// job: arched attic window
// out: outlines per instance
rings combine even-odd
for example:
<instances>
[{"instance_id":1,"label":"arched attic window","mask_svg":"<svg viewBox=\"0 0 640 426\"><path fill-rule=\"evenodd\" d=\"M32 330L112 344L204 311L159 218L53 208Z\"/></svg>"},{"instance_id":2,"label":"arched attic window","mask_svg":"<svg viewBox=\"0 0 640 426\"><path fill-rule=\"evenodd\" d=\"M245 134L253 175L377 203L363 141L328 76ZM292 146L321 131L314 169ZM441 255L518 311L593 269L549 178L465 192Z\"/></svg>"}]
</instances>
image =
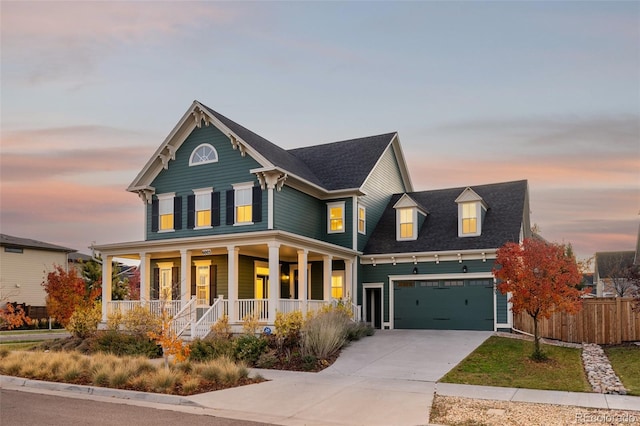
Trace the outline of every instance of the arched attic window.
<instances>
[{"instance_id":1,"label":"arched attic window","mask_svg":"<svg viewBox=\"0 0 640 426\"><path fill-rule=\"evenodd\" d=\"M195 148L192 153L189 160L189 166L193 166L211 163L218 162L218 156L217 152L213 146L209 144L205 143Z\"/></svg>"}]
</instances>

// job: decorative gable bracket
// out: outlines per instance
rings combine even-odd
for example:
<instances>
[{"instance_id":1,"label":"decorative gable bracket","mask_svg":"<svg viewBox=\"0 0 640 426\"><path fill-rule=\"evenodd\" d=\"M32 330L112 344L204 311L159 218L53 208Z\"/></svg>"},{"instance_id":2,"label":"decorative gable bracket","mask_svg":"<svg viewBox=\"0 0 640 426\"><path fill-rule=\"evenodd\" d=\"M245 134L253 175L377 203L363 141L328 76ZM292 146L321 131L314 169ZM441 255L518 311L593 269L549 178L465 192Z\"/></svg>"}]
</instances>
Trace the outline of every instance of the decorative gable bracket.
<instances>
[{"instance_id":1,"label":"decorative gable bracket","mask_svg":"<svg viewBox=\"0 0 640 426\"><path fill-rule=\"evenodd\" d=\"M205 126L210 126L208 125L212 122L208 114L203 111L200 107L196 106L192 112L197 127L200 128L202 127L202 123L204 122Z\"/></svg>"},{"instance_id":2,"label":"decorative gable bracket","mask_svg":"<svg viewBox=\"0 0 640 426\"><path fill-rule=\"evenodd\" d=\"M289 175L278 170L269 170L267 171L254 171L260 183L261 189L275 189L280 192L282 188L288 176Z\"/></svg>"},{"instance_id":3,"label":"decorative gable bracket","mask_svg":"<svg viewBox=\"0 0 640 426\"><path fill-rule=\"evenodd\" d=\"M240 153L243 158L246 154L246 150L244 146L233 134L230 134L228 135L231 141L233 149L235 150L239 150Z\"/></svg>"},{"instance_id":4,"label":"decorative gable bracket","mask_svg":"<svg viewBox=\"0 0 640 426\"><path fill-rule=\"evenodd\" d=\"M149 187L145 187L147 188L140 188L135 191L143 202L143 203L150 204L152 203L152 197L155 192L155 188Z\"/></svg>"},{"instance_id":5,"label":"decorative gable bracket","mask_svg":"<svg viewBox=\"0 0 640 426\"><path fill-rule=\"evenodd\" d=\"M164 148L163 150L158 156L162 163L164 169L167 170L168 168L168 164L170 160L175 160L176 149L174 146L170 145L166 145L165 148L167 152L165 153Z\"/></svg>"}]
</instances>

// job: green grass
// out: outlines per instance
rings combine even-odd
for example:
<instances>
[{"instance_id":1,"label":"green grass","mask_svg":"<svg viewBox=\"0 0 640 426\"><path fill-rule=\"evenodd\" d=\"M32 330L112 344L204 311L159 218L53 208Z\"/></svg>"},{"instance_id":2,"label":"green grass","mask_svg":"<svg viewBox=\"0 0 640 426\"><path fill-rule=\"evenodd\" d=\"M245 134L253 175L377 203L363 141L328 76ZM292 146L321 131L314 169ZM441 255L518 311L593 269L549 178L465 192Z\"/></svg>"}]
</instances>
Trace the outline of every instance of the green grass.
<instances>
[{"instance_id":1,"label":"green grass","mask_svg":"<svg viewBox=\"0 0 640 426\"><path fill-rule=\"evenodd\" d=\"M605 347L604 350L614 370L620 379L630 395L640 396L640 346L633 345L623 346Z\"/></svg>"},{"instance_id":2,"label":"green grass","mask_svg":"<svg viewBox=\"0 0 640 426\"><path fill-rule=\"evenodd\" d=\"M544 362L535 362L529 359L534 347L533 342L502 337L492 336L446 375L441 380L441 382L493 386L583 392L590 392L591 388L584 373L581 358L581 349L542 345L542 349L549 358Z\"/></svg>"},{"instance_id":3,"label":"green grass","mask_svg":"<svg viewBox=\"0 0 640 426\"><path fill-rule=\"evenodd\" d=\"M4 342L0 343L0 349L15 350L21 351L30 350L40 345L43 341L15 341L13 342Z\"/></svg>"},{"instance_id":4,"label":"green grass","mask_svg":"<svg viewBox=\"0 0 640 426\"><path fill-rule=\"evenodd\" d=\"M0 331L0 336L10 336L14 335L33 334L40 334L59 333L63 333L67 330L63 328L59 328L50 330L48 329L14 330L8 330Z\"/></svg>"}]
</instances>

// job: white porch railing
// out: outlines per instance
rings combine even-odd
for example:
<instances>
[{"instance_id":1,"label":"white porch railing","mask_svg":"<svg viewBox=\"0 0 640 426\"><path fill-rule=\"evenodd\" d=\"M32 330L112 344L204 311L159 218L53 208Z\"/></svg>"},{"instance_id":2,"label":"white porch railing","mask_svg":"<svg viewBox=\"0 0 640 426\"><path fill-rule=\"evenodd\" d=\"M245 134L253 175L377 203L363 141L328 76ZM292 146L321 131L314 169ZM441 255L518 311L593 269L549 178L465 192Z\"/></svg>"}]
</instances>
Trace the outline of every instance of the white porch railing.
<instances>
[{"instance_id":1,"label":"white porch railing","mask_svg":"<svg viewBox=\"0 0 640 426\"><path fill-rule=\"evenodd\" d=\"M211 331L211 327L224 315L228 313L228 301L221 298L216 298L214 303L203 315L196 323L192 323L191 338L204 338Z\"/></svg>"},{"instance_id":2,"label":"white porch railing","mask_svg":"<svg viewBox=\"0 0 640 426\"><path fill-rule=\"evenodd\" d=\"M107 301L107 315L118 312L121 314L125 314L133 309L137 306L144 306L152 313L161 317L163 306L167 311L169 317L175 317L181 309L182 301L178 300L167 301L157 300L144 301L138 300L130 300L126 301Z\"/></svg>"},{"instance_id":3,"label":"white porch railing","mask_svg":"<svg viewBox=\"0 0 640 426\"><path fill-rule=\"evenodd\" d=\"M249 316L256 315L260 321L268 321L269 317L268 303L269 299L241 299L235 301L235 306L236 318L230 319L233 322L241 322L245 317Z\"/></svg>"},{"instance_id":4,"label":"white porch railing","mask_svg":"<svg viewBox=\"0 0 640 426\"><path fill-rule=\"evenodd\" d=\"M196 300L195 295L175 316L171 323L171 327L178 337L185 332L196 319L197 312L196 309Z\"/></svg>"}]
</instances>

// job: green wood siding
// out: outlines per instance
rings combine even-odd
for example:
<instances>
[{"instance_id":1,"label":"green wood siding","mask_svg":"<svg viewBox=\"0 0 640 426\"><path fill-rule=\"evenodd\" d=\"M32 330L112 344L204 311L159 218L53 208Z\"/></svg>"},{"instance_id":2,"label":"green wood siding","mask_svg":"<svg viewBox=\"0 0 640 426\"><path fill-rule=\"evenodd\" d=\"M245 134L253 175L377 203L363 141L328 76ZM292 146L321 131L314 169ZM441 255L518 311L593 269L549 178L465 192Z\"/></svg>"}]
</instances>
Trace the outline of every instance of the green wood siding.
<instances>
[{"instance_id":1,"label":"green wood siding","mask_svg":"<svg viewBox=\"0 0 640 426\"><path fill-rule=\"evenodd\" d=\"M322 210L323 214L322 225L322 240L330 243L349 248L352 248L353 244L353 198L342 198L340 199L324 200ZM328 215L328 211L327 204L335 202L342 202L344 200L345 204L344 232L338 233L327 233Z\"/></svg>"},{"instance_id":2,"label":"green wood siding","mask_svg":"<svg viewBox=\"0 0 640 426\"><path fill-rule=\"evenodd\" d=\"M323 234L323 228L326 228L326 222L322 222L326 215L326 203L302 192L285 185L281 191L274 191L274 228L316 239L320 239Z\"/></svg>"},{"instance_id":3,"label":"green wood siding","mask_svg":"<svg viewBox=\"0 0 640 426\"><path fill-rule=\"evenodd\" d=\"M390 199L392 194L406 192L402 179L396 155L392 147L385 152L363 187L363 189L366 195L359 198L359 202L366 207L366 235L358 234L358 250L363 250L371 233L375 227Z\"/></svg>"},{"instance_id":4,"label":"green wood siding","mask_svg":"<svg viewBox=\"0 0 640 426\"><path fill-rule=\"evenodd\" d=\"M229 138L213 126L209 126L195 129L176 152L176 159L169 161L168 170L162 170L151 184L156 190L156 194L175 192L176 196L182 196L182 229L173 232L159 233L151 231L151 205L147 205L147 225L146 234L148 240L165 239L194 236L213 235L262 230L267 229L267 200L266 191L263 192L262 213L262 221L253 225L241 226L225 225L226 221L226 191L232 189L232 184L247 182L253 182L257 186L258 182L255 176L248 171L261 165L248 155L242 157L239 151L233 149ZM193 194L193 190L207 187L213 187L214 191L220 191L221 213L220 221L221 225L210 229L187 229L187 196ZM189 159L193 150L202 143L208 143L214 146L218 154L218 162L189 167Z\"/></svg>"},{"instance_id":5,"label":"green wood siding","mask_svg":"<svg viewBox=\"0 0 640 426\"><path fill-rule=\"evenodd\" d=\"M253 299L255 296L255 273L254 264L255 258L246 256L239 256L238 273L239 274L238 281L238 299Z\"/></svg>"},{"instance_id":6,"label":"green wood siding","mask_svg":"<svg viewBox=\"0 0 640 426\"><path fill-rule=\"evenodd\" d=\"M502 294L496 290L496 309L497 323L506 324L508 320L508 307L507 300L508 298L506 294Z\"/></svg>"}]
</instances>

